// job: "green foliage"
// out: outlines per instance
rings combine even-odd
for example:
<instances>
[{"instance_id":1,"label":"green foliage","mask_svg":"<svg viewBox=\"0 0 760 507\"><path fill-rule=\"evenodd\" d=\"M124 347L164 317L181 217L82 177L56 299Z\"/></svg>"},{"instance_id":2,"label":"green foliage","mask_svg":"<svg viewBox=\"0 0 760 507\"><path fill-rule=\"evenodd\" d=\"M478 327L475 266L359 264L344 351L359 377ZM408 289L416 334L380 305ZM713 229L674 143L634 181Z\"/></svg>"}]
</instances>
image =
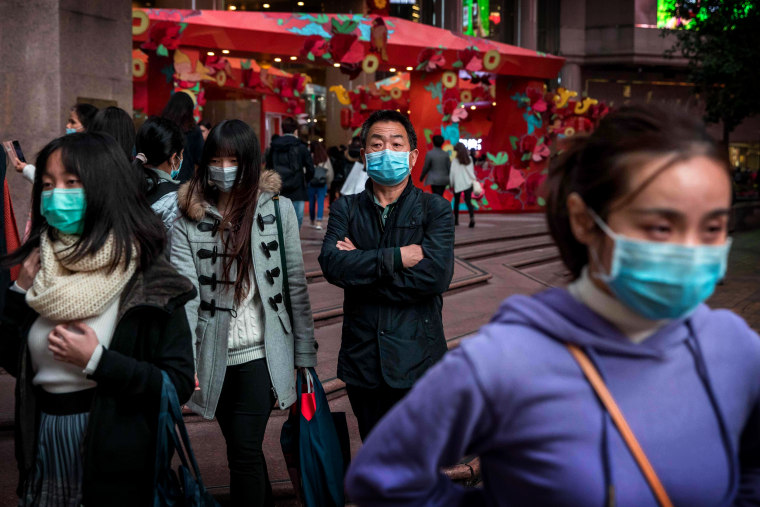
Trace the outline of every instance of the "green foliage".
<instances>
[{"instance_id":1,"label":"green foliage","mask_svg":"<svg viewBox=\"0 0 760 507\"><path fill-rule=\"evenodd\" d=\"M487 158L496 166L505 164L508 160L508 154L505 152L500 152L496 155L489 153L487 153Z\"/></svg>"},{"instance_id":2,"label":"green foliage","mask_svg":"<svg viewBox=\"0 0 760 507\"><path fill-rule=\"evenodd\" d=\"M760 79L760 7L755 0L682 0L670 9L670 16L680 21L680 27L674 30L663 30L663 36L674 33L676 38L675 44L666 54L670 56L679 53L689 61L689 79L695 86L695 90L706 103L705 120L712 123L723 122L724 130L724 141L728 141L728 135L746 118L760 113L760 95L756 89Z\"/></svg>"}]
</instances>

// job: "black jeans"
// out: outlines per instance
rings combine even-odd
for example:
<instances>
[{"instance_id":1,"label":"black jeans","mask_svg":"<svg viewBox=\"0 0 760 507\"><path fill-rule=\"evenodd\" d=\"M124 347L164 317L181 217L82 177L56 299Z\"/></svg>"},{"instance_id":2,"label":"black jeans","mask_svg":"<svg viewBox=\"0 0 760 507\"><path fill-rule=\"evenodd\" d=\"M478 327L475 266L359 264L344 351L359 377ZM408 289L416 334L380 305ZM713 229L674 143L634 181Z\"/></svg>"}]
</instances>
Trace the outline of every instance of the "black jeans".
<instances>
[{"instance_id":1,"label":"black jeans","mask_svg":"<svg viewBox=\"0 0 760 507\"><path fill-rule=\"evenodd\" d=\"M216 416L227 445L227 456L230 473L230 490L231 504L235 506L256 506L273 505L272 492L262 446L267 423L274 403L274 399L266 359L263 358L227 368L223 386L216 412Z\"/></svg>"},{"instance_id":2,"label":"black jeans","mask_svg":"<svg viewBox=\"0 0 760 507\"><path fill-rule=\"evenodd\" d=\"M472 202L472 186L466 190L462 192L454 192L454 212L455 224L458 224L459 220L459 205L460 197L461 193L464 193L464 201L468 210L471 221L474 217L474 208Z\"/></svg>"},{"instance_id":3,"label":"black jeans","mask_svg":"<svg viewBox=\"0 0 760 507\"><path fill-rule=\"evenodd\" d=\"M357 419L361 438L363 442L372 429L389 410L408 393L410 389L396 389L385 385L379 388L364 388L353 385L347 384L346 388L348 396L353 412Z\"/></svg>"},{"instance_id":4,"label":"black jeans","mask_svg":"<svg viewBox=\"0 0 760 507\"><path fill-rule=\"evenodd\" d=\"M431 189L432 193L443 196L444 192L446 188L446 185L431 185Z\"/></svg>"}]
</instances>

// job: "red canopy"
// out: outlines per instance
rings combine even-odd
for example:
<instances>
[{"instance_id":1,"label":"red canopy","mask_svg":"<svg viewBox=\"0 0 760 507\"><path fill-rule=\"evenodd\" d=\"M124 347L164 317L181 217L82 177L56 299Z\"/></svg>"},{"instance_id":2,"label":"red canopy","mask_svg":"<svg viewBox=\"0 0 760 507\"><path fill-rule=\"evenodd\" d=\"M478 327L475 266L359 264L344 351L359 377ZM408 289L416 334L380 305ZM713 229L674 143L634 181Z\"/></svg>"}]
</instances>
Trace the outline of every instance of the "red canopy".
<instances>
[{"instance_id":1,"label":"red canopy","mask_svg":"<svg viewBox=\"0 0 760 507\"><path fill-rule=\"evenodd\" d=\"M201 48L205 50L229 50L232 56L245 56L252 53L280 56L284 59L294 56L318 63L360 64L366 55L373 51L378 55L380 70L387 70L394 67L401 71L411 66L416 70L460 69L479 70L500 74L545 79L555 78L564 62L563 58L484 39L457 35L446 30L397 18L371 16L335 14L312 14L224 11L220 10L202 11L163 9L137 9L136 17L147 15L148 27L145 19L136 19L141 27L135 29L134 39L138 45L152 37L150 28L162 21L180 23L181 33L172 30L167 36L180 46ZM387 60L382 59L383 53L387 54Z\"/></svg>"}]
</instances>

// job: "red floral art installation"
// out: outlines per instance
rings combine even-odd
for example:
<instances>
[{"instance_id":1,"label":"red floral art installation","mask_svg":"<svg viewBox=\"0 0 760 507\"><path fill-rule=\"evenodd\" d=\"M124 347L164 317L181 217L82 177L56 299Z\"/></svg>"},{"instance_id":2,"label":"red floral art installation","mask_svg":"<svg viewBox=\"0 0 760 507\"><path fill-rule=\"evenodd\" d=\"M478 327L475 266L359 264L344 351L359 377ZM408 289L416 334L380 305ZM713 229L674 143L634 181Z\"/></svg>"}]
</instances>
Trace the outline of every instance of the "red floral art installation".
<instances>
[{"instance_id":1,"label":"red floral art installation","mask_svg":"<svg viewBox=\"0 0 760 507\"><path fill-rule=\"evenodd\" d=\"M178 49L181 35L183 28L180 23L172 21L159 21L151 24L148 34L148 40L143 43L140 47L144 50L150 50L155 51L162 56L168 56L168 51Z\"/></svg>"}]
</instances>

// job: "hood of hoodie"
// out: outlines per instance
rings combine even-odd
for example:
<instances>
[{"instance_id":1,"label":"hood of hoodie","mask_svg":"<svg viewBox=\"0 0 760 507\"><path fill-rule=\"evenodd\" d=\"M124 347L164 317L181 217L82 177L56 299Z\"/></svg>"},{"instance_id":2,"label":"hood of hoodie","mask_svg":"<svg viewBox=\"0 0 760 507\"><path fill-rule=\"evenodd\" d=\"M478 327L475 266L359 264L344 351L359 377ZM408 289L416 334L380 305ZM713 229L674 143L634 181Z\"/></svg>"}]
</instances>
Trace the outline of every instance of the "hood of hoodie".
<instances>
[{"instance_id":1,"label":"hood of hoodie","mask_svg":"<svg viewBox=\"0 0 760 507\"><path fill-rule=\"evenodd\" d=\"M202 220L206 213L218 214L214 205L208 202L203 195L200 187L196 186L193 190L192 181L184 184L179 188L177 196L178 206L182 214L194 221L198 221ZM270 170L262 170L260 175L257 199L262 199L262 194L268 194L266 199L270 199L272 195L279 193L281 188L282 183L280 175L274 171Z\"/></svg>"},{"instance_id":2,"label":"hood of hoodie","mask_svg":"<svg viewBox=\"0 0 760 507\"><path fill-rule=\"evenodd\" d=\"M577 300L565 289L551 289L533 296L514 296L504 302L493 318L492 322L523 325L535 329L560 342L576 344L582 348L589 347L600 353L629 356L661 358L669 348L681 346L692 335L687 321L699 321L709 310L703 303L688 317L674 320L660 328L651 336L639 344L633 342L611 323Z\"/></svg>"}]
</instances>

